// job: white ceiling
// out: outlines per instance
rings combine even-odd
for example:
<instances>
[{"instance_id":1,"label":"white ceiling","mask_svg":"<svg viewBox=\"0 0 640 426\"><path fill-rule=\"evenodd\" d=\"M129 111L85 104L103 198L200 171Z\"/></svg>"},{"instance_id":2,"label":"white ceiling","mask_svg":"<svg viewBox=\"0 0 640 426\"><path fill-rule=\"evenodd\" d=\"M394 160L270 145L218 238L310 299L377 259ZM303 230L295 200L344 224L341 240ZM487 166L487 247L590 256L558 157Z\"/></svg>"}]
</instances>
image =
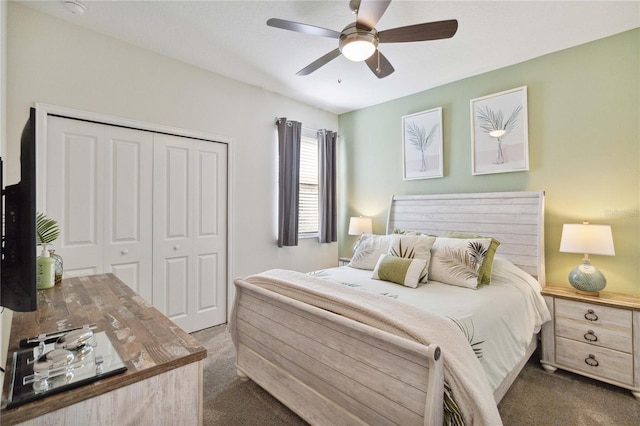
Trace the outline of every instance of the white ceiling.
<instances>
[{"instance_id":1,"label":"white ceiling","mask_svg":"<svg viewBox=\"0 0 640 426\"><path fill-rule=\"evenodd\" d=\"M379 31L413 24L456 18L460 25L457 33L452 39L424 42L380 45L381 51L397 70L386 79L377 79L364 63L355 63L339 57L308 76L296 76L296 72L337 46L337 40L297 33L269 27L265 23L268 18L275 17L340 31L354 20L346 0L316 1L112 1L85 1L86 13L81 16L71 14L60 0L40 1L20 1L27 6L70 22L234 79L278 93L338 114L387 101L621 32L640 26L640 1L418 1L394 0L376 26Z\"/></svg>"}]
</instances>

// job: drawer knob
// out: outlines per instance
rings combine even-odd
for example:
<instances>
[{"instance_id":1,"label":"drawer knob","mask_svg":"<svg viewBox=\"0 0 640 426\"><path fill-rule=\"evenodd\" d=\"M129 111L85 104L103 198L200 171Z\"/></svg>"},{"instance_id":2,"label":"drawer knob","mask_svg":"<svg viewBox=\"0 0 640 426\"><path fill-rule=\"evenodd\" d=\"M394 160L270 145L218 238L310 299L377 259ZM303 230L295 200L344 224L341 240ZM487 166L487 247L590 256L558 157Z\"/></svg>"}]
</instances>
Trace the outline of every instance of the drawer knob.
<instances>
[{"instance_id":1,"label":"drawer knob","mask_svg":"<svg viewBox=\"0 0 640 426\"><path fill-rule=\"evenodd\" d=\"M585 358L585 363L590 366L595 367L599 366L599 362L598 362L593 354L589 354L587 358Z\"/></svg>"},{"instance_id":2,"label":"drawer knob","mask_svg":"<svg viewBox=\"0 0 640 426\"><path fill-rule=\"evenodd\" d=\"M585 319L589 321L597 321L598 319L598 317L592 309L589 309L585 315L584 316Z\"/></svg>"},{"instance_id":3,"label":"drawer knob","mask_svg":"<svg viewBox=\"0 0 640 426\"><path fill-rule=\"evenodd\" d=\"M584 339L590 342L597 342L598 340L598 339L593 330L588 330L587 333L584 334Z\"/></svg>"}]
</instances>

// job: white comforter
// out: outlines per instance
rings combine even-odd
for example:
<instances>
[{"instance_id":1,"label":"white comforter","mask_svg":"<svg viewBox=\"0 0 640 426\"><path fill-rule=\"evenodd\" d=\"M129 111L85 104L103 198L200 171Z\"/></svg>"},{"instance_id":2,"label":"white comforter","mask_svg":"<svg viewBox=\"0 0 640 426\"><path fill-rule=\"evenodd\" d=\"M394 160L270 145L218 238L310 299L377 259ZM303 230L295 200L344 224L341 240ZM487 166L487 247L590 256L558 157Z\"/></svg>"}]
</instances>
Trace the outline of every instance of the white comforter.
<instances>
[{"instance_id":1,"label":"white comforter","mask_svg":"<svg viewBox=\"0 0 640 426\"><path fill-rule=\"evenodd\" d=\"M469 346L468 342L451 321L440 315L426 311L408 304L390 299L371 292L365 292L339 284L331 280L326 280L292 271L274 269L242 279L247 283L261 288L335 313L396 335L425 344L437 344L442 350L443 369L445 382L450 386L453 402L462 417L463 424L471 426L498 425L502 424L493 396L478 360ZM229 323L229 328L236 348L239 341L236 314L240 298L236 297ZM459 424L457 417L450 419Z\"/></svg>"},{"instance_id":2,"label":"white comforter","mask_svg":"<svg viewBox=\"0 0 640 426\"><path fill-rule=\"evenodd\" d=\"M492 391L496 389L507 375L522 358L533 334L538 332L542 324L550 319L550 314L540 293L540 285L535 279L504 258L496 256L490 285L484 285L475 290L431 281L426 284L421 284L415 289L371 278L372 271L355 269L347 266L316 271L312 275L338 282L347 286L384 295L455 320L459 327L465 328L467 336L478 356L485 372Z\"/></svg>"}]
</instances>

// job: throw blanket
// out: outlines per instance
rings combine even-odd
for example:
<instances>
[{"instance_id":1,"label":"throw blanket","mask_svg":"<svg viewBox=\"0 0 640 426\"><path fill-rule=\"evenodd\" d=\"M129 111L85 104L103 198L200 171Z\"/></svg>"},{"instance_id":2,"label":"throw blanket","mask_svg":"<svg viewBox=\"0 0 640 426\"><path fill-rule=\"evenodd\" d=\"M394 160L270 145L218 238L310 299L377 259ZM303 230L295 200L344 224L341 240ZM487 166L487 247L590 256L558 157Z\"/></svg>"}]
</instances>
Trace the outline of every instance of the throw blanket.
<instances>
[{"instance_id":1,"label":"throw blanket","mask_svg":"<svg viewBox=\"0 0 640 426\"><path fill-rule=\"evenodd\" d=\"M501 419L492 393L480 364L463 333L448 319L439 315L420 310L410 305L375 294L347 287L308 275L292 271L275 269L247 277L245 281L260 287L341 315L388 332L426 345L434 343L442 349L445 381L449 384L456 402L462 414L465 425L502 425ZM232 311L229 329L235 342L237 342L234 318Z\"/></svg>"}]
</instances>

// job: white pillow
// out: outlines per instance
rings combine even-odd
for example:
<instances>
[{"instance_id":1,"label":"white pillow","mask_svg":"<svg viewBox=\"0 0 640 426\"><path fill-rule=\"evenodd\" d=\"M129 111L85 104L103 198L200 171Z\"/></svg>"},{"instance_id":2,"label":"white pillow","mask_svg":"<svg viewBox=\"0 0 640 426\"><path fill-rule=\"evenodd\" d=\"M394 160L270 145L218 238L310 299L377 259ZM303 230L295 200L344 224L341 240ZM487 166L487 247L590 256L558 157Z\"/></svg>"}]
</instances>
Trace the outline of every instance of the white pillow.
<instances>
[{"instance_id":1,"label":"white pillow","mask_svg":"<svg viewBox=\"0 0 640 426\"><path fill-rule=\"evenodd\" d=\"M391 240L388 253L394 256L404 258L425 260L426 263L420 276L419 282L427 283L428 278L429 266L431 258L431 249L437 237L418 235L394 234Z\"/></svg>"},{"instance_id":2,"label":"white pillow","mask_svg":"<svg viewBox=\"0 0 640 426\"><path fill-rule=\"evenodd\" d=\"M416 288L420 278L422 271L426 266L426 261L423 259L414 259L397 257L390 254L384 254L380 256L373 272L372 278L382 280L393 282L407 287Z\"/></svg>"},{"instance_id":3,"label":"white pillow","mask_svg":"<svg viewBox=\"0 0 640 426\"><path fill-rule=\"evenodd\" d=\"M361 236L356 249L348 266L359 269L373 270L381 254L386 254L388 250L392 235L378 235L365 233Z\"/></svg>"},{"instance_id":4,"label":"white pillow","mask_svg":"<svg viewBox=\"0 0 640 426\"><path fill-rule=\"evenodd\" d=\"M469 288L476 289L480 281L479 272L491 242L491 238L472 238L468 239L458 238L450 238L438 237L435 242L432 248L432 258L430 263L429 276L429 280L438 281L444 283Z\"/></svg>"}]
</instances>

